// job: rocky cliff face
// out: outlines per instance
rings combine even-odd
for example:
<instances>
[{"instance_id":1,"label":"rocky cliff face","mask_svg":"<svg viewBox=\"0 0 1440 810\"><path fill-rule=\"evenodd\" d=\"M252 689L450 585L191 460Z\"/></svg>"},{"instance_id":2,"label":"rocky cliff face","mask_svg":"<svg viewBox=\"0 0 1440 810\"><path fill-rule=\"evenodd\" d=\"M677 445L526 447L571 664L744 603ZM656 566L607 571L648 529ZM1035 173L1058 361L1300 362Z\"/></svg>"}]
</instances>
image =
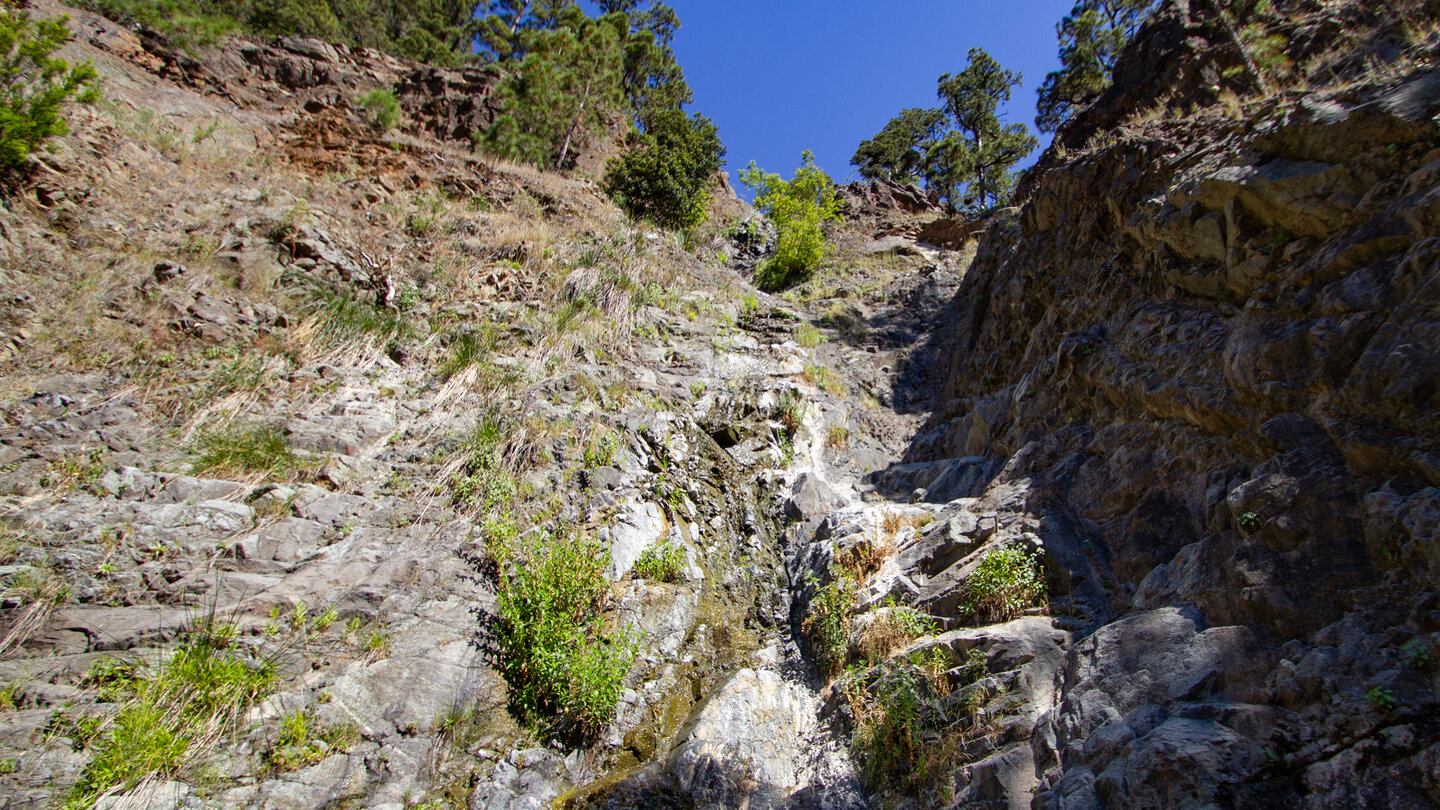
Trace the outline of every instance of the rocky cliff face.
<instances>
[{"instance_id":1,"label":"rocky cliff face","mask_svg":"<svg viewBox=\"0 0 1440 810\"><path fill-rule=\"evenodd\" d=\"M1289 3L1284 30L1295 60L1358 60L1341 42L1385 56L1385 68L1368 73L1337 67L1335 85L1219 102L1219 84L1238 54L1206 3L1171 3L1128 51L1112 94L1070 126L1025 185L1028 202L1008 232L992 229L954 302L955 325L945 403L911 447L909 461L981 457L1005 461L983 498L1024 486L1015 507L1038 523L1029 541L1044 547L1073 629L1027 691L1034 715L990 770L1036 786L1036 807L1183 806L1430 807L1440 800L1436 726L1440 514L1437 265L1440 81L1425 46L1406 51L1394 19L1359 3L1316 11ZM992 778L979 795L1015 797Z\"/></svg>"},{"instance_id":2,"label":"rocky cliff face","mask_svg":"<svg viewBox=\"0 0 1440 810\"><path fill-rule=\"evenodd\" d=\"M754 291L744 274L767 249L764 227L714 228L694 250L627 221L587 181L487 163L454 144L487 117L488 72L433 71L311 41L248 42L189 56L73 10L71 57L94 58L113 100L87 112L0 211L4 386L0 434L0 806L369 808L702 807L1433 807L1439 804L1440 518L1440 360L1439 77L1431 64L1435 10L1414 3L1395 16L1359 3L1282 4L1254 29L1221 24L1210 4L1171 2L1129 48L1112 93L1073 122L1022 185L1024 204L975 223L945 219L915 190L874 184L848 189L849 220L817 278L779 298ZM494 643L499 565L483 495L508 475L520 496L503 498L525 537L569 528L608 550L603 619L638 639L613 718L588 737L524 722ZM222 659L271 663L275 678L239 716L186 742L184 755L90 799L134 693L215 627ZM1275 30L1309 89L1274 92L1276 79L1249 74L1236 42ZM376 133L356 108L360 93L392 86L406 107L400 135ZM646 549L680 549L672 575L636 573Z\"/></svg>"}]
</instances>

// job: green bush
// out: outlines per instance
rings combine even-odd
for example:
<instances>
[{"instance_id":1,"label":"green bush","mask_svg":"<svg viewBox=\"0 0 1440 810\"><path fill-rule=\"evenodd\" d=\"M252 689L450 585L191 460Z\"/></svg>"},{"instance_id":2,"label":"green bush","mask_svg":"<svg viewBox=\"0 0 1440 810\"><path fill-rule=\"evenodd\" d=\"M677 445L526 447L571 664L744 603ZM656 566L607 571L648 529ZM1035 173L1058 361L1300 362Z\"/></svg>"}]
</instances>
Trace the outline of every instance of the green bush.
<instances>
[{"instance_id":1,"label":"green bush","mask_svg":"<svg viewBox=\"0 0 1440 810\"><path fill-rule=\"evenodd\" d=\"M713 123L703 116L687 116L678 109L658 113L645 132L632 132L626 141L627 151L620 157L610 159L604 185L613 199L633 217L650 219L662 227L689 232L705 222L710 196L706 188L723 163L725 152Z\"/></svg>"},{"instance_id":2,"label":"green bush","mask_svg":"<svg viewBox=\"0 0 1440 810\"><path fill-rule=\"evenodd\" d=\"M387 88L376 88L360 98L359 103L371 124L381 132L387 132L395 127L399 122L401 115L399 102L394 92Z\"/></svg>"},{"instance_id":3,"label":"green bush","mask_svg":"<svg viewBox=\"0 0 1440 810\"><path fill-rule=\"evenodd\" d=\"M1035 553L1018 546L1008 546L988 553L966 581L964 595L960 608L962 613L979 620L1000 621L1011 619L1030 607L1044 605L1047 599L1047 589L1044 577Z\"/></svg>"},{"instance_id":4,"label":"green bush","mask_svg":"<svg viewBox=\"0 0 1440 810\"><path fill-rule=\"evenodd\" d=\"M33 21L10 0L0 0L0 172L8 172L24 165L29 154L50 137L67 133L69 126L61 114L61 105L69 99L91 103L99 95L94 86L98 76L90 62L72 66L52 53L72 38L65 24L66 19Z\"/></svg>"},{"instance_id":5,"label":"green bush","mask_svg":"<svg viewBox=\"0 0 1440 810\"><path fill-rule=\"evenodd\" d=\"M654 581L673 583L680 581L686 560L686 549L680 545L667 540L647 547L641 554L632 570L636 577Z\"/></svg>"},{"instance_id":6,"label":"green bush","mask_svg":"<svg viewBox=\"0 0 1440 810\"><path fill-rule=\"evenodd\" d=\"M810 602L802 627L816 651L820 670L825 674L833 677L843 670L848 659L849 645L850 619L854 606L853 580L846 570L836 567L831 573L831 580L821 587L818 578L811 574L807 578L817 589Z\"/></svg>"},{"instance_id":7,"label":"green bush","mask_svg":"<svg viewBox=\"0 0 1440 810\"><path fill-rule=\"evenodd\" d=\"M802 155L803 163L790 181L759 169L753 161L741 174L741 182L757 191L754 204L777 228L775 255L757 269L757 284L765 291L776 291L804 281L823 259L827 247L821 225L826 221L838 219L839 205L831 178L815 164L813 154L807 150Z\"/></svg>"},{"instance_id":8,"label":"green bush","mask_svg":"<svg viewBox=\"0 0 1440 810\"><path fill-rule=\"evenodd\" d=\"M609 590L605 574L610 558L608 549L595 539L571 530L556 535L534 530L522 538L512 540L500 549L497 641L501 655L500 668L509 686L512 705L527 721L557 733L577 732L590 737L611 720L637 646L628 633L608 630L601 615L601 602Z\"/></svg>"}]
</instances>

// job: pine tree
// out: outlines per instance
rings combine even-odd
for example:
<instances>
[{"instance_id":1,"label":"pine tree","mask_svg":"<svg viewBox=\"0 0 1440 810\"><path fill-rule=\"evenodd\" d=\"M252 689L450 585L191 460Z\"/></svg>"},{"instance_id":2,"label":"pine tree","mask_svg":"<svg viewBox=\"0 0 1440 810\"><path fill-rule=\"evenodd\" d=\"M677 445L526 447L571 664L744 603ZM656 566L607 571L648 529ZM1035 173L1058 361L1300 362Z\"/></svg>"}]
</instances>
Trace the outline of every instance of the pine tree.
<instances>
[{"instance_id":1,"label":"pine tree","mask_svg":"<svg viewBox=\"0 0 1440 810\"><path fill-rule=\"evenodd\" d=\"M603 129L624 102L622 39L628 21L619 13L592 20L582 14L551 30L527 29L519 42L525 53L515 72L500 85L497 98L505 112L481 138L485 150L508 159L563 168L571 166L575 156L594 134Z\"/></svg>"},{"instance_id":2,"label":"pine tree","mask_svg":"<svg viewBox=\"0 0 1440 810\"><path fill-rule=\"evenodd\" d=\"M573 0L490 0L486 14L476 26L476 41L483 59L487 61L500 61L523 58L527 52L527 33L539 31L553 31L578 25L577 14L582 20L584 16Z\"/></svg>"},{"instance_id":3,"label":"pine tree","mask_svg":"<svg viewBox=\"0 0 1440 810\"><path fill-rule=\"evenodd\" d=\"M851 160L863 177L901 182L914 182L922 177L927 155L945 129L946 111L939 109L908 108L891 120L875 137L860 144Z\"/></svg>"},{"instance_id":4,"label":"pine tree","mask_svg":"<svg viewBox=\"0 0 1440 810\"><path fill-rule=\"evenodd\" d=\"M969 51L969 66L959 74L944 74L938 80L938 94L955 127L932 151L933 155L927 157L927 165L941 169L926 175L936 185L944 189L953 208L959 181L967 184L967 201L985 207L1001 202L1013 185L1010 168L1034 149L1038 143L1022 123L1002 126L996 111L999 104L1010 99L1013 87L1021 82L1021 75L1004 69L981 48Z\"/></svg>"},{"instance_id":5,"label":"pine tree","mask_svg":"<svg viewBox=\"0 0 1440 810\"><path fill-rule=\"evenodd\" d=\"M1056 27L1060 48L1061 70L1049 73L1038 91L1036 126L1041 132L1054 132L1080 108L1097 98L1109 87L1116 62L1122 49L1146 18L1155 0L1080 0Z\"/></svg>"}]
</instances>

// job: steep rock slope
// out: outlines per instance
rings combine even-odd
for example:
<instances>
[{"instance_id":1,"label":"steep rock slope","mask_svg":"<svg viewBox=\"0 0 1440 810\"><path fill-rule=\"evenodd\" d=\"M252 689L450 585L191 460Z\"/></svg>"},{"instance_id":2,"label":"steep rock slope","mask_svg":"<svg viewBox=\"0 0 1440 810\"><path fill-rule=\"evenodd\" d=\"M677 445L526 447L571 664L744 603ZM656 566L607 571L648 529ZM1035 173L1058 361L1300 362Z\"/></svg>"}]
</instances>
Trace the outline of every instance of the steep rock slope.
<instances>
[{"instance_id":1,"label":"steep rock slope","mask_svg":"<svg viewBox=\"0 0 1440 810\"><path fill-rule=\"evenodd\" d=\"M682 805L866 806L868 799L840 729L821 718L822 693L792 629L792 570L783 530L860 497L863 475L898 458L939 384L933 352L920 357L930 318L957 289L963 257L854 239L811 295L782 300L756 292L741 273L765 247L712 230L693 248L628 221L587 181L482 160L450 142L484 112L485 72L431 72L385 57L308 40L238 41L196 55L176 52L94 15L36 0L36 14L69 13L77 38L63 55L93 61L106 80L102 104L71 110L75 127L0 206L4 385L0 447L0 807L503 807L620 802L639 793ZM606 559L598 628L628 631L636 651L608 720L591 729L524 721L496 644L499 535L587 538ZM407 111L398 133L379 133L358 98L378 86L395 87ZM215 683L194 680L198 671L266 673L212 714ZM636 573L642 554L675 548L681 564L667 575Z\"/></svg>"},{"instance_id":2,"label":"steep rock slope","mask_svg":"<svg viewBox=\"0 0 1440 810\"><path fill-rule=\"evenodd\" d=\"M1052 807L1432 807L1440 803L1440 729L1435 725L1440 660L1440 387L1440 219L1440 74L1433 68L1434 9L1417 3L1393 14L1367 3L1279 3L1261 29L1277 35L1292 76L1260 93L1212 3L1171 2L1129 46L1111 93L1070 125L1023 185L1024 205L1005 228L992 227L956 298L946 400L911 446L907 462L1004 465L977 505L1002 503L1032 525L1026 540L1045 551L1060 639L1041 638L1023 691L1029 717L1001 735L990 758L960 772L964 801ZM984 534L968 532L929 551L955 565L920 572L919 602L954 616L935 584L976 559ZM970 631L989 650L1017 647L984 628Z\"/></svg>"}]
</instances>

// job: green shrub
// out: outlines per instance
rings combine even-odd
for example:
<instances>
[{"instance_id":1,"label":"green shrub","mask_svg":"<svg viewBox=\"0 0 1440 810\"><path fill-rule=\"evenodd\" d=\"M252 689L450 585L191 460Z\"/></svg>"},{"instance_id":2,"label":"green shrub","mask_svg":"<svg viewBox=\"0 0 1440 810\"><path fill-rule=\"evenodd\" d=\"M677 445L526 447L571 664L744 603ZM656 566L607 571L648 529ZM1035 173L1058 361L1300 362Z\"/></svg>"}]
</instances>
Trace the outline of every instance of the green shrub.
<instances>
[{"instance_id":1,"label":"green shrub","mask_svg":"<svg viewBox=\"0 0 1440 810\"><path fill-rule=\"evenodd\" d=\"M1035 553L1020 546L1008 546L988 553L966 581L963 599L959 607L962 613L978 620L1003 621L1013 618L1028 608L1046 604L1047 589L1044 577Z\"/></svg>"},{"instance_id":2,"label":"green shrub","mask_svg":"<svg viewBox=\"0 0 1440 810\"><path fill-rule=\"evenodd\" d=\"M834 568L829 582L822 586L812 573L807 579L817 589L809 604L807 615L802 624L802 629L809 638L817 654L819 667L823 673L833 677L843 670L848 659L850 618L854 605L853 581L843 568Z\"/></svg>"},{"instance_id":3,"label":"green shrub","mask_svg":"<svg viewBox=\"0 0 1440 810\"><path fill-rule=\"evenodd\" d=\"M673 543L669 539L645 548L632 570L637 578L661 582L674 583L680 581L686 560L686 549L682 545Z\"/></svg>"},{"instance_id":4,"label":"green shrub","mask_svg":"<svg viewBox=\"0 0 1440 810\"><path fill-rule=\"evenodd\" d=\"M50 137L67 133L69 126L61 114L61 104L70 99L89 103L97 98L96 71L89 62L72 66L52 53L72 38L65 24L66 19L33 21L10 0L0 0L0 173L8 172L24 165L29 154Z\"/></svg>"},{"instance_id":5,"label":"green shrub","mask_svg":"<svg viewBox=\"0 0 1440 810\"><path fill-rule=\"evenodd\" d=\"M497 600L498 616L497 641L500 652L500 668L510 688L511 704L526 721L556 733L578 732L590 737L611 720L637 646L628 633L608 630L601 615L601 603L609 588L604 574L611 555L601 542L573 530L554 535L536 530L499 548L500 573Z\"/></svg>"},{"instance_id":6,"label":"green shrub","mask_svg":"<svg viewBox=\"0 0 1440 810\"><path fill-rule=\"evenodd\" d=\"M381 132L388 132L400 122L401 110L397 96L389 88L376 88L360 98L359 103L371 124Z\"/></svg>"},{"instance_id":7,"label":"green shrub","mask_svg":"<svg viewBox=\"0 0 1440 810\"><path fill-rule=\"evenodd\" d=\"M757 269L756 283L765 291L777 291L806 280L824 257L827 245L821 226L826 221L838 219L839 205L831 178L814 164L814 155L807 150L802 155L803 163L790 181L759 169L753 161L741 174L742 183L756 190L754 206L776 225L777 237L774 256Z\"/></svg>"},{"instance_id":8,"label":"green shrub","mask_svg":"<svg viewBox=\"0 0 1440 810\"><path fill-rule=\"evenodd\" d=\"M93 756L62 806L68 810L92 807L100 796L131 789L146 778L173 778L183 767L197 762L203 754L240 725L249 709L272 690L277 680L272 661L255 661L234 645L235 629L229 625L204 624L183 641L172 657L152 671L124 663L99 662L86 679L100 687L105 701L122 704L115 715L78 739L93 739Z\"/></svg>"},{"instance_id":9,"label":"green shrub","mask_svg":"<svg viewBox=\"0 0 1440 810\"><path fill-rule=\"evenodd\" d=\"M908 788L925 780L926 748L924 737L928 718L938 712L933 705L935 697L923 675L914 668L902 664L884 667L880 675L868 688L855 684L848 684L847 696L857 719L854 746L862 764L862 773L867 783L875 787L897 785Z\"/></svg>"},{"instance_id":10,"label":"green shrub","mask_svg":"<svg viewBox=\"0 0 1440 810\"><path fill-rule=\"evenodd\" d=\"M633 217L650 219L662 227L689 232L705 222L710 195L706 189L722 165L725 153L714 124L702 115L687 116L678 109L657 113L646 132L632 132L626 141L627 151L620 157L610 159L604 185L612 198Z\"/></svg>"}]
</instances>

